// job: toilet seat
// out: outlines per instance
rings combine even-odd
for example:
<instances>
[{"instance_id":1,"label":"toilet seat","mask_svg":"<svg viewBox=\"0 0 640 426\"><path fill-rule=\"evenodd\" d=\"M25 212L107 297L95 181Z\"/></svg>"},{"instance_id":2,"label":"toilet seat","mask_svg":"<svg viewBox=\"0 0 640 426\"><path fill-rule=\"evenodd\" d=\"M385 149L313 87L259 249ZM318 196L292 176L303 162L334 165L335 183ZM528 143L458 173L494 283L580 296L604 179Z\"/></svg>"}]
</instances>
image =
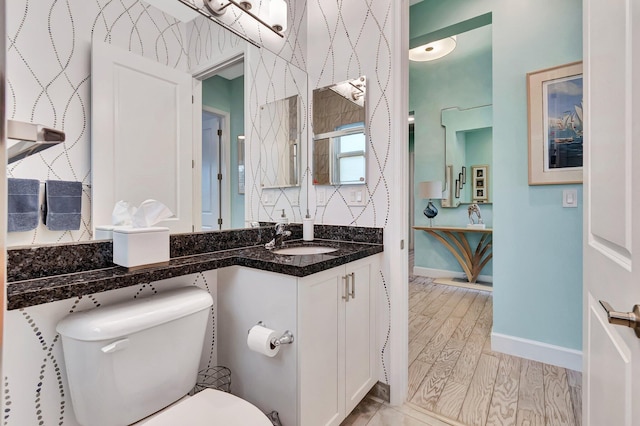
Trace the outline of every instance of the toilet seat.
<instances>
[{"instance_id":1,"label":"toilet seat","mask_svg":"<svg viewBox=\"0 0 640 426\"><path fill-rule=\"evenodd\" d=\"M240 398L225 392L211 389L206 389L191 397L187 398L167 408L145 421L137 423L146 426L173 426L178 425L201 426L272 426L271 421L255 406Z\"/></svg>"}]
</instances>

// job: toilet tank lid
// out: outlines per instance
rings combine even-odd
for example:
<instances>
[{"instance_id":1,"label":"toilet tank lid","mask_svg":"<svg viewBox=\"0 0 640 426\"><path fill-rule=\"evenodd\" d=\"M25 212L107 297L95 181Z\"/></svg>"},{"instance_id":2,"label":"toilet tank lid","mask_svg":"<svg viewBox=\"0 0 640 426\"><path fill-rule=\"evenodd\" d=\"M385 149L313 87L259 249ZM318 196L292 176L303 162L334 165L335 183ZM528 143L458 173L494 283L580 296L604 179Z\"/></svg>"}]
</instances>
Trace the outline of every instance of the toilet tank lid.
<instances>
[{"instance_id":1,"label":"toilet tank lid","mask_svg":"<svg viewBox=\"0 0 640 426\"><path fill-rule=\"evenodd\" d=\"M205 290L192 286L171 290L146 297L80 312L73 313L62 319L56 326L56 331L63 336L83 341L101 341L121 337L165 323L209 308L214 303L211 295Z\"/></svg>"}]
</instances>

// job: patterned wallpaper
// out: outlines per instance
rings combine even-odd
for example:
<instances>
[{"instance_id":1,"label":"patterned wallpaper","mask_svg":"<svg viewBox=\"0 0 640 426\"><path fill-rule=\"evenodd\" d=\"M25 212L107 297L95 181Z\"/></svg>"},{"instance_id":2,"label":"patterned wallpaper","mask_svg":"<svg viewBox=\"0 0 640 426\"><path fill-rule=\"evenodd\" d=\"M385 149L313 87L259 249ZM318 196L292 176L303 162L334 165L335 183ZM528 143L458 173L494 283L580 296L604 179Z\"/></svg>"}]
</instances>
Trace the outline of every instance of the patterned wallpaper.
<instances>
[{"instance_id":1,"label":"patterned wallpaper","mask_svg":"<svg viewBox=\"0 0 640 426\"><path fill-rule=\"evenodd\" d=\"M315 218L319 223L385 227L389 219L389 186L387 176L391 171L389 160L391 144L391 117L389 88L391 81L391 53L390 46L392 1L354 1L340 0L334 1L308 0L309 21L308 26L308 39L313 41L313 54L309 54L308 72L311 90L364 75L368 78L367 91L368 146L367 181L365 186L366 202L365 207L353 207L347 201L348 186L321 187L325 192L326 206L316 206ZM315 196L320 187L314 187L310 193L311 204L315 205Z\"/></svg>"},{"instance_id":2,"label":"patterned wallpaper","mask_svg":"<svg viewBox=\"0 0 640 426\"><path fill-rule=\"evenodd\" d=\"M8 233L7 245L15 245L78 241L90 239L91 221L90 118L90 52L92 40L99 40L116 45L175 68L186 70L188 65L187 39L184 25L144 3L136 0L98 0L90 2L80 0L52 1L13 0L7 3L7 116L11 119L34 122L60 129L66 132L66 142L9 165L8 177L79 181L83 183L81 230L61 232L48 231L42 224L32 232Z\"/></svg>"},{"instance_id":3,"label":"patterned wallpaper","mask_svg":"<svg viewBox=\"0 0 640 426\"><path fill-rule=\"evenodd\" d=\"M244 50L246 63L245 115L250 123L256 123L260 104L300 93L304 138L310 139L311 106L309 100L313 89L363 75L368 77L369 164L366 189L367 203L363 208L346 205L346 187L328 187L326 207L315 207L315 189L310 182L310 154L303 143L301 188L262 190L259 186L260 159L258 146L249 142L260 140L255 125L245 130L248 137L245 216L250 220L275 220L283 207L291 221L301 221L307 202L318 223L386 227L390 219L390 181L394 169L390 163L391 135L391 50L393 0L289 0L289 29L284 39L265 34L238 21L236 25L253 37L257 37L266 48L259 49L231 36L203 17L185 25L137 0L54 1L13 0L8 6L8 106L10 118L33 121L64 129L68 136L63 147L53 148L9 166L9 176L77 180L85 185L83 203L89 206L83 213L82 231L53 234L42 227L20 239L9 236L9 245L89 239L90 218L89 104L90 46L93 37L109 42L185 71L203 68L234 52ZM8 312L6 316L6 347L24 349L4 352L4 380L5 425L47 424L76 425L65 382L59 339L54 330L56 322L69 312L181 285L198 285L215 292L215 271L124 289ZM388 382L389 305L389 259L386 255L380 276L379 301L380 380ZM212 316L204 360L215 362L215 322ZM307 40L313 40L313 50L307 53Z\"/></svg>"},{"instance_id":4,"label":"patterned wallpaper","mask_svg":"<svg viewBox=\"0 0 640 426\"><path fill-rule=\"evenodd\" d=\"M3 425L12 426L43 425L52 425L77 426L67 385L65 367L60 337L55 330L56 323L70 313L119 302L147 296L173 288L195 285L210 292L214 300L207 328L200 369L217 365L216 332L215 313L217 309L216 303L217 271L208 272L170 279L96 294L32 307L25 309L8 311L5 315L6 325L4 339L8 348L3 354L4 410Z\"/></svg>"},{"instance_id":5,"label":"patterned wallpaper","mask_svg":"<svg viewBox=\"0 0 640 426\"><path fill-rule=\"evenodd\" d=\"M394 173L400 175L402 171L401 165L392 163L392 95L390 91L394 82L391 70L400 66L392 64L391 42L401 31L393 26L393 13L402 6L402 2L395 0L308 0L308 40L313 40L313 50L308 56L309 91L365 75L367 79L367 156L367 175L365 188L366 204L362 207L350 206L347 200L350 186L313 186L309 193L309 204L315 207L316 223L382 227L387 227L392 216L390 185ZM378 322L380 349L380 380L389 383L389 344L391 336L390 259L386 251L380 278L381 286L378 290ZM325 191L325 206L316 206L316 195L319 190ZM397 237L386 231L385 236L385 248L390 240Z\"/></svg>"}]
</instances>

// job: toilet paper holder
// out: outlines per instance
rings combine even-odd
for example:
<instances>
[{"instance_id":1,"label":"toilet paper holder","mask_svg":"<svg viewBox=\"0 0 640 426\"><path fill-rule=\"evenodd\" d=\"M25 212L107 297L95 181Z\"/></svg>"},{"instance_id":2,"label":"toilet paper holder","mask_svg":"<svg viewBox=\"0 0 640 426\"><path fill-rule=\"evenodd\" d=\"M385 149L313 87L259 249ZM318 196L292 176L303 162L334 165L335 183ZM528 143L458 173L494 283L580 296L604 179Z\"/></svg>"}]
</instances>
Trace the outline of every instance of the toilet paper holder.
<instances>
[{"instance_id":1,"label":"toilet paper holder","mask_svg":"<svg viewBox=\"0 0 640 426\"><path fill-rule=\"evenodd\" d=\"M282 335L278 338L273 338L270 343L273 347L281 346L282 345L286 344L290 344L294 342L294 336L289 330L285 330ZM267 327L265 323L263 321L259 321L256 325L264 327ZM249 328L248 332L249 334L250 330Z\"/></svg>"}]
</instances>

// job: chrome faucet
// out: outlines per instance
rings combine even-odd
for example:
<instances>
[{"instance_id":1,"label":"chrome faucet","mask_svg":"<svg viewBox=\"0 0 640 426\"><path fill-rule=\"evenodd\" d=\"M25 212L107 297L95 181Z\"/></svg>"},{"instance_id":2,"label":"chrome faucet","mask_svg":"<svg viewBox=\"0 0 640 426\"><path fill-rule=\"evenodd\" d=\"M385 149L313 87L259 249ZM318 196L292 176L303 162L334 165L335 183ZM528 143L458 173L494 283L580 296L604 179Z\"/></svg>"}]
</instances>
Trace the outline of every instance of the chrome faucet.
<instances>
[{"instance_id":1,"label":"chrome faucet","mask_svg":"<svg viewBox=\"0 0 640 426\"><path fill-rule=\"evenodd\" d=\"M284 238L291 235L291 231L285 229L286 224L281 222L275 225L275 234L274 239L269 242L265 244L265 248L269 250L276 248L281 248L284 244Z\"/></svg>"}]
</instances>

